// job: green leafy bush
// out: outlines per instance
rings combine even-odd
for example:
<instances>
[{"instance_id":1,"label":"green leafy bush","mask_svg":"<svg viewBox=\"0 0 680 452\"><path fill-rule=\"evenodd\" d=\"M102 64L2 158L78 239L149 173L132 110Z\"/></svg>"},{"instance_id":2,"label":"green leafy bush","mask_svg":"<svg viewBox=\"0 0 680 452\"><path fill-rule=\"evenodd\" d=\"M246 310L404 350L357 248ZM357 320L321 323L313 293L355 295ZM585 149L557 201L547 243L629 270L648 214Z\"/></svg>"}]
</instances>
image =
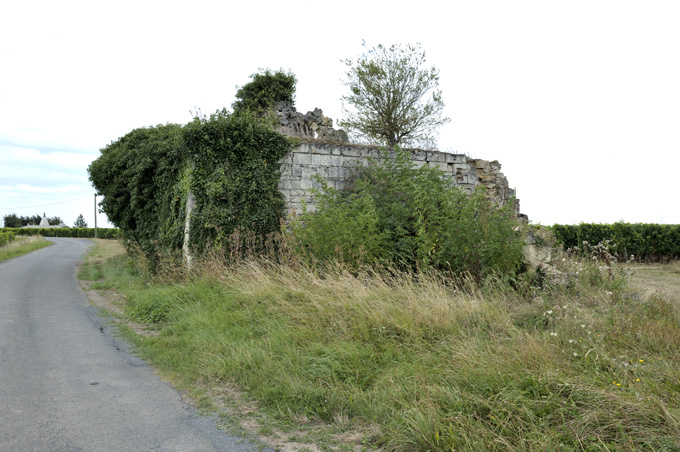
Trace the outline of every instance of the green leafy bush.
<instances>
[{"instance_id":1,"label":"green leafy bush","mask_svg":"<svg viewBox=\"0 0 680 452\"><path fill-rule=\"evenodd\" d=\"M15 238L16 234L13 232L0 232L0 246L3 246L7 244L12 242Z\"/></svg>"},{"instance_id":2,"label":"green leafy bush","mask_svg":"<svg viewBox=\"0 0 680 452\"><path fill-rule=\"evenodd\" d=\"M95 228L5 228L0 230L0 234L5 233L12 233L16 235L25 236L61 237L88 238L95 238ZM104 239L114 239L120 237L120 230L116 228L97 228L97 237Z\"/></svg>"},{"instance_id":3,"label":"green leafy bush","mask_svg":"<svg viewBox=\"0 0 680 452\"><path fill-rule=\"evenodd\" d=\"M273 131L247 111L236 115L223 110L208 117L197 117L185 126L170 124L134 130L103 149L100 157L89 166L90 179L100 195L105 196L100 206L112 223L119 227L126 242L141 249L154 266L158 256L181 248L184 240L187 196L190 192L196 197L196 206L191 218L191 245L200 250L208 244L218 242L238 228L249 228L259 235L278 230L283 212L284 200L278 191L279 167L278 162L290 148L289 140Z\"/></svg>"},{"instance_id":4,"label":"green leafy bush","mask_svg":"<svg viewBox=\"0 0 680 452\"><path fill-rule=\"evenodd\" d=\"M294 105L296 86L297 81L295 76L292 72L286 73L281 70L273 73L268 69L250 76L251 82L239 88L236 94L237 101L233 103L232 107L236 113L248 111L257 116L261 116L264 114L278 102L284 101Z\"/></svg>"},{"instance_id":5,"label":"green leafy bush","mask_svg":"<svg viewBox=\"0 0 680 452\"><path fill-rule=\"evenodd\" d=\"M621 260L627 260L632 256L638 260L649 260L653 261L680 259L680 225L650 224L638 223L634 224L621 222L612 224L594 224L582 223L578 225L555 225L551 227L559 243L566 248L584 249L584 241L591 245L608 240L612 243L612 252Z\"/></svg>"},{"instance_id":6,"label":"green leafy bush","mask_svg":"<svg viewBox=\"0 0 680 452\"><path fill-rule=\"evenodd\" d=\"M293 224L293 235L301 252L310 258L323 261L339 258L353 265L389 263L402 269L433 268L458 272L468 272L478 278L494 273L510 274L518 270L521 263L522 238L510 204L499 209L486 198L482 188L469 195L452 184L440 170L427 167L417 168L407 152L398 149L393 153L388 153L378 161L369 161L369 166L358 168L345 190L336 190L319 179L322 189L312 191L319 201L316 213L305 210Z\"/></svg>"}]
</instances>

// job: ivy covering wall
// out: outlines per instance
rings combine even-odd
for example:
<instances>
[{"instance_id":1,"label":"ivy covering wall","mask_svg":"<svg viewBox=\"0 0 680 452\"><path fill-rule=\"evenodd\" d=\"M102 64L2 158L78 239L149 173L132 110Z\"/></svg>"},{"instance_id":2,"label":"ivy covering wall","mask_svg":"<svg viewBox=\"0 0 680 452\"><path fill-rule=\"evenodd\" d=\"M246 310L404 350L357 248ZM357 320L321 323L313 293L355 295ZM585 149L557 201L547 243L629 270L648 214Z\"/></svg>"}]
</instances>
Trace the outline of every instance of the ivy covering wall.
<instances>
[{"instance_id":1,"label":"ivy covering wall","mask_svg":"<svg viewBox=\"0 0 680 452\"><path fill-rule=\"evenodd\" d=\"M87 168L94 187L104 198L100 205L112 223L117 226L128 243L136 245L153 261L160 254L181 248L184 236L187 195L192 192L196 199L196 208L191 217L191 231L190 244L194 250L201 250L204 246L232 233L236 228L247 228L258 234L265 234L278 229L284 206L283 198L277 189L279 174L278 162L291 147L287 138L273 131L247 112L232 115L223 109L208 117L198 117L186 125L168 124L134 130L101 150L101 156Z\"/></svg>"}]
</instances>

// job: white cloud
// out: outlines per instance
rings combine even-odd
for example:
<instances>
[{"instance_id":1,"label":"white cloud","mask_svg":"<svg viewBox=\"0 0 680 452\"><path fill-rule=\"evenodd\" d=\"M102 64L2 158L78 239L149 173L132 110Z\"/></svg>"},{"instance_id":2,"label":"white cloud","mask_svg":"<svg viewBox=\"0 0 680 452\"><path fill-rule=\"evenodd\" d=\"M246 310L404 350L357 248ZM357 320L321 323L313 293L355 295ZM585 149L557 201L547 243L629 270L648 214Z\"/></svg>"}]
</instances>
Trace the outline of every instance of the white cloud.
<instances>
[{"instance_id":1,"label":"white cloud","mask_svg":"<svg viewBox=\"0 0 680 452\"><path fill-rule=\"evenodd\" d=\"M293 8L282 2L243 3L204 1L188 3L156 2L3 2L0 17L7 18L0 29L0 100L0 183L26 195L20 204L31 205L62 198L58 190L70 186L92 193L85 169L101 148L135 128L169 122L186 123L194 106L208 113L232 104L236 85L243 85L258 68L290 69L298 76L297 107L304 112L318 107L335 120L340 119L345 66L341 60L359 56L363 38L370 45L419 41L441 74L441 86L451 123L441 131L440 147L500 162L528 217L543 223L593 221L680 222L680 213L670 207L676 190L674 169L680 167L680 83L678 55L680 4L670 0L641 3L609 0L568 2L518 1L449 2L444 9L441 2L369 2L348 1L331 5L303 0ZM41 193L19 190L18 183L42 189ZM12 201L0 192L0 208Z\"/></svg>"}]
</instances>

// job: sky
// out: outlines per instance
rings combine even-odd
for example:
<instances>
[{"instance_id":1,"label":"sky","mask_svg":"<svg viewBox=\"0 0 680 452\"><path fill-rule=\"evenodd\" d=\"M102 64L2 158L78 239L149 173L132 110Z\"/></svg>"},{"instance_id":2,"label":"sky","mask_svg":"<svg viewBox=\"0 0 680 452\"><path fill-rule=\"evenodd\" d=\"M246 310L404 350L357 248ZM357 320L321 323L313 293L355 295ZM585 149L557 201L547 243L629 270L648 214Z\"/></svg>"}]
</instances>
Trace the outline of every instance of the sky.
<instances>
[{"instance_id":1,"label":"sky","mask_svg":"<svg viewBox=\"0 0 680 452\"><path fill-rule=\"evenodd\" d=\"M237 87L248 83L250 75L264 68L290 70L297 76L296 108L303 113L318 108L337 122L343 115L341 96L346 93L346 60L359 57L367 46L420 43L428 63L439 70L445 115L452 120L440 130L439 150L500 162L511 187L516 189L522 211L534 224L561 224L630 222L680 224L679 191L680 143L680 4L677 0L463 1L291 1L226 2L222 1L35 1L25 2L0 1L0 214L59 216L70 226L81 213L90 226L94 226L94 191L86 170L104 147L134 129L168 123L186 124L197 110L207 114L232 105ZM104 214L97 214L98 227L111 226Z\"/></svg>"}]
</instances>

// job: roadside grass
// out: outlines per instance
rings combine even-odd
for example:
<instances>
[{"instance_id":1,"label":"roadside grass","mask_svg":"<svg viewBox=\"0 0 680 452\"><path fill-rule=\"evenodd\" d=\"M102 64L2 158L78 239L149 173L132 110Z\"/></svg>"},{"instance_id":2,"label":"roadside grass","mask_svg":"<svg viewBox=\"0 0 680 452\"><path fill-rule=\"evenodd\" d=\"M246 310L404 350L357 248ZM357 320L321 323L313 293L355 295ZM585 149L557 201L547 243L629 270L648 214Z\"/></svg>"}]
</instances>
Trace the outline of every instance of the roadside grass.
<instances>
[{"instance_id":1,"label":"roadside grass","mask_svg":"<svg viewBox=\"0 0 680 452\"><path fill-rule=\"evenodd\" d=\"M191 276L172 266L161 272L174 278L152 278L125 255L103 257L88 274L105 278L105 284L125 294L125 314L136 322L149 324L158 334L144 337L128 331L124 334L136 344L138 354L158 368L163 376L198 400L206 408L245 401L257 407L258 433L289 432L286 440L313 443L318 450L354 450L378 448L387 450L600 451L680 450L680 306L657 294L643 298L632 296L617 273L612 278L595 263L581 262L578 275L566 283L543 283L543 289L532 289L521 280L515 289L491 278L480 286L464 279L454 281L437 274L401 274L349 273L339 266L316 270L250 262L229 266L214 258L199 265ZM238 398L231 397L224 387L237 387ZM222 401L210 401L221 393Z\"/></svg>"},{"instance_id":2,"label":"roadside grass","mask_svg":"<svg viewBox=\"0 0 680 452\"><path fill-rule=\"evenodd\" d=\"M132 279L127 275L116 270L120 267L125 265L128 261L126 250L118 240L104 239L90 239L95 245L91 250L84 258L78 271L77 278L82 281L88 281L93 283L89 286L93 289L105 289L110 288L117 284L124 284L124 281L118 281L117 278L122 276L126 280Z\"/></svg>"},{"instance_id":3,"label":"roadside grass","mask_svg":"<svg viewBox=\"0 0 680 452\"><path fill-rule=\"evenodd\" d=\"M2 246L0 246L0 262L9 259L20 256L45 247L52 245L53 243L46 240L41 236L17 236L12 242Z\"/></svg>"}]
</instances>

